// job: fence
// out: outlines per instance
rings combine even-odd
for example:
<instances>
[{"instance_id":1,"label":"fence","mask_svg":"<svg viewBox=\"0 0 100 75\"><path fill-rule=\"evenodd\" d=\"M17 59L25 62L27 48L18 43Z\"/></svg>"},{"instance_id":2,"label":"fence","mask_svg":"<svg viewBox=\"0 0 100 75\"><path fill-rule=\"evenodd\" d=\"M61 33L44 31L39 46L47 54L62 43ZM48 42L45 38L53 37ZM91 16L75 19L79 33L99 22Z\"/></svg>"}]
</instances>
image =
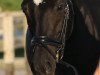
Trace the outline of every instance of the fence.
<instances>
[{"instance_id":1,"label":"fence","mask_svg":"<svg viewBox=\"0 0 100 75\"><path fill-rule=\"evenodd\" d=\"M18 12L0 12L0 75L29 75L30 69L29 71L28 65L26 65L27 63L25 55L25 37L27 25L26 20L24 14L20 11Z\"/></svg>"}]
</instances>

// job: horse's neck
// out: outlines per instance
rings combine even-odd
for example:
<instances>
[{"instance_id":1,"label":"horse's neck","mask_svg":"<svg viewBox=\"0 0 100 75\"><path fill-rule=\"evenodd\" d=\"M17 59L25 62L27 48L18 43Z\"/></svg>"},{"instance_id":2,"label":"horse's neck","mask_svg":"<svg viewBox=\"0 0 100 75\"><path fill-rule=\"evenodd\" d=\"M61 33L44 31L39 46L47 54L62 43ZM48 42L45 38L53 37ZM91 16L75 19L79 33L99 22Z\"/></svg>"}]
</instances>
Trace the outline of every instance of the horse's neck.
<instances>
[{"instance_id":1,"label":"horse's neck","mask_svg":"<svg viewBox=\"0 0 100 75\"><path fill-rule=\"evenodd\" d=\"M86 1L86 0L72 0L73 2L77 7L80 11L84 18L85 23L90 34L93 35L96 39L100 40L100 37L99 34L100 34L100 32L98 32L100 30L100 28L98 30L97 27L100 24L96 22L98 20L98 18L94 18L94 15L93 14L95 11L92 11L94 8L92 8L91 4L90 4L91 3L90 1ZM93 4L95 7L96 3L95 4ZM86 2L88 2L88 4ZM98 17L99 15L97 16ZM97 12L99 12L97 11ZM96 10L97 10L97 9ZM76 13L77 14L77 13ZM99 22L100 22L100 21Z\"/></svg>"}]
</instances>

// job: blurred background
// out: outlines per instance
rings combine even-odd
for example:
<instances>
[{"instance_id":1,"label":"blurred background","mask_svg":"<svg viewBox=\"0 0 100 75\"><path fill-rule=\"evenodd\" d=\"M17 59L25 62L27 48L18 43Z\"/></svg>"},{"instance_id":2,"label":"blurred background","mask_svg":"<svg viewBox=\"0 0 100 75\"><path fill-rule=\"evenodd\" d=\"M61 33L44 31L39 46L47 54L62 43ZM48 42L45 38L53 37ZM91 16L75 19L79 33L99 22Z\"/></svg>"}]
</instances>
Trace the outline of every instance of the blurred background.
<instances>
[{"instance_id":1,"label":"blurred background","mask_svg":"<svg viewBox=\"0 0 100 75\"><path fill-rule=\"evenodd\" d=\"M28 65L25 53L25 37L27 26L26 19L24 14L21 9L21 4L22 0L0 0L0 75L32 75L32 74Z\"/></svg>"}]
</instances>

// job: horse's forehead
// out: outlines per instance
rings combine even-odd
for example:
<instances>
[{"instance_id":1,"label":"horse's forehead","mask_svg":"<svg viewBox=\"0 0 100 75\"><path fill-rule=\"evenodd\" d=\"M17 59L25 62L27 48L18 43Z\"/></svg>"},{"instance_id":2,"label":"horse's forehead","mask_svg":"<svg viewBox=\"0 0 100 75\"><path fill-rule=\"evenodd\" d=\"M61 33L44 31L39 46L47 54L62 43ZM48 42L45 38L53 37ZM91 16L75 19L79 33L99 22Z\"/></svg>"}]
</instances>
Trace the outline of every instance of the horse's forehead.
<instances>
[{"instance_id":1,"label":"horse's forehead","mask_svg":"<svg viewBox=\"0 0 100 75\"><path fill-rule=\"evenodd\" d=\"M42 0L33 0L33 2L37 5L38 5L44 1Z\"/></svg>"}]
</instances>

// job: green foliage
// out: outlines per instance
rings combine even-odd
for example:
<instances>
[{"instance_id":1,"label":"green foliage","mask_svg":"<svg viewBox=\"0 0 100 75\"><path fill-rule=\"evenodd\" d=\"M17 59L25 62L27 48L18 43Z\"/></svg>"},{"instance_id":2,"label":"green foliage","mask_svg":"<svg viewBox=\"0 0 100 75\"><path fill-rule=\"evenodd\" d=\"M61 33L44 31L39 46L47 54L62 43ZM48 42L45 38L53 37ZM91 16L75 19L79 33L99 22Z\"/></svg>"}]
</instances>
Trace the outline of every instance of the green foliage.
<instances>
[{"instance_id":1,"label":"green foliage","mask_svg":"<svg viewBox=\"0 0 100 75\"><path fill-rule=\"evenodd\" d=\"M16 10L20 10L21 8L21 4L22 0L0 0L0 8L1 6L2 10L6 11L4 10L12 10L10 11Z\"/></svg>"}]
</instances>

